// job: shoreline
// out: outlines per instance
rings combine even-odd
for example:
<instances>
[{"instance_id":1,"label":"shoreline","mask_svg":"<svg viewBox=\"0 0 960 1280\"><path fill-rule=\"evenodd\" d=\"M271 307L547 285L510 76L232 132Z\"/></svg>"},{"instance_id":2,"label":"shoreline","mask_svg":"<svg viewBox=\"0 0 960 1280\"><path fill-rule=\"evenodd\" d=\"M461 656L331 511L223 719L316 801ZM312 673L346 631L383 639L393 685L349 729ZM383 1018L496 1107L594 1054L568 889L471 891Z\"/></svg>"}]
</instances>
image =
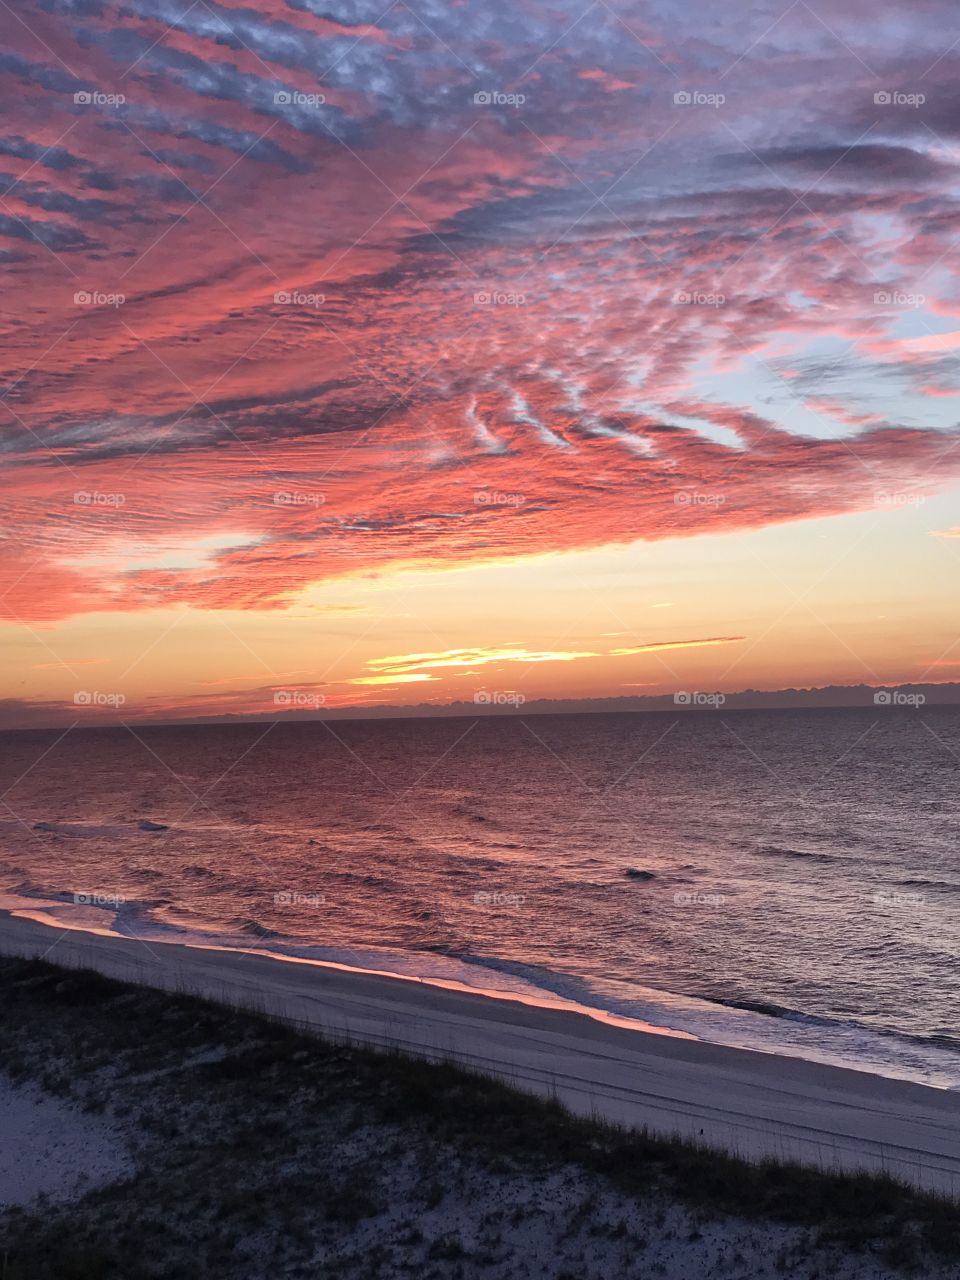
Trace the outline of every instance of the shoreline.
<instances>
[{"instance_id":1,"label":"shoreline","mask_svg":"<svg viewBox=\"0 0 960 1280\"><path fill-rule=\"evenodd\" d=\"M402 1280L413 1273L437 1280L556 1280L557 1276L727 1280L734 1274L760 1280L902 1280L905 1273L955 1280L960 1249L960 1204L881 1178L832 1174L793 1165L754 1164L699 1146L600 1124L474 1071L344 1044L241 1009L45 962L0 956L0 1095L9 1080L20 1106L34 1098L59 1117L56 1133L38 1134L38 1169L48 1186L45 1200L18 1182L19 1203L0 1211L0 1248L12 1280L63 1280L64 1275L145 1280L198 1273L215 1280L270 1274L280 1280ZM83 1117L92 1142L75 1149L87 1179L73 1184L61 1159L65 1115ZM98 1144L132 1161L117 1177L89 1166Z\"/></svg>"},{"instance_id":2,"label":"shoreline","mask_svg":"<svg viewBox=\"0 0 960 1280\"><path fill-rule=\"evenodd\" d=\"M30 920L57 932L76 931L120 940L139 941L145 948L176 945L237 955L256 954L292 964L309 964L436 986L497 999L570 1010L613 1025L825 1065L943 1089L960 1091L960 1041L953 1049L897 1030L810 1016L787 1008L687 994L638 982L629 997L606 997L575 973L557 971L518 972L518 966L489 957L378 948L375 943L332 944L265 931L264 935L244 938L219 931L216 925L187 927L124 916L124 910L72 904L60 891L21 888L0 891L0 915ZM151 905L132 900L133 907Z\"/></svg>"},{"instance_id":3,"label":"shoreline","mask_svg":"<svg viewBox=\"0 0 960 1280\"><path fill-rule=\"evenodd\" d=\"M960 1197L960 1097L951 1091L760 1051L724 1046L617 1018L497 993L490 994L322 962L126 938L51 927L19 916L0 915L0 954L44 959L67 968L86 967L122 981L193 995L255 1011L332 1038L433 1060L450 1060L538 1096L555 1098L572 1112L669 1137L679 1137L750 1160L769 1159L827 1170L884 1173L920 1189Z\"/></svg>"},{"instance_id":4,"label":"shoreline","mask_svg":"<svg viewBox=\"0 0 960 1280\"><path fill-rule=\"evenodd\" d=\"M257 956L284 964L306 965L360 975L430 986L492 1000L506 1000L541 1008L568 1010L602 1022L673 1038L700 1040L704 1038L692 1032L655 1023L575 1001L549 991L524 984L528 989L484 987L435 973L425 976L396 969L382 969L366 965L350 964L345 961L271 950L269 943L248 949L215 941L200 941L196 935L189 937L142 937L119 933L115 930L59 920L42 909L0 907L0 921L8 918L28 921L56 934L77 933L124 942L136 942L147 948L176 946L199 952L216 952L226 956Z\"/></svg>"}]
</instances>

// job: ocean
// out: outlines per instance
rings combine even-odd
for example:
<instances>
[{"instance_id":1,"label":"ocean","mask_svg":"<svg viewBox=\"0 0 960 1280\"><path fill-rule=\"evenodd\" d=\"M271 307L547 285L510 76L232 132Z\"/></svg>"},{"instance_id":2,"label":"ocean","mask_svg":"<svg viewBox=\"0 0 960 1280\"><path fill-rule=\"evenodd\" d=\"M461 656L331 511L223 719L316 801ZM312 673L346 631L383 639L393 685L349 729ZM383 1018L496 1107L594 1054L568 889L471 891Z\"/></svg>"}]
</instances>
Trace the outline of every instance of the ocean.
<instances>
[{"instance_id":1,"label":"ocean","mask_svg":"<svg viewBox=\"0 0 960 1280\"><path fill-rule=\"evenodd\" d=\"M191 941L321 960L590 1007L715 1041L951 1087L960 1086L960 708L892 708L554 715L86 729L0 733L0 906L59 924L135 936L154 949L163 940Z\"/></svg>"}]
</instances>

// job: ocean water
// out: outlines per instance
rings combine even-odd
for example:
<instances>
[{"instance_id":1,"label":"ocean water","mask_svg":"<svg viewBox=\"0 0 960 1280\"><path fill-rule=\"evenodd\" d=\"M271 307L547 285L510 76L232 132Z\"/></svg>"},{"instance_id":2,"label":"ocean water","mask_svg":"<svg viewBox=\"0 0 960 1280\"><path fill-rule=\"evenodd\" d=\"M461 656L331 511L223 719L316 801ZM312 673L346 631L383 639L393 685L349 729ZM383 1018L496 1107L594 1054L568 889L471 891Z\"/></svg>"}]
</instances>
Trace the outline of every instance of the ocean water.
<instances>
[{"instance_id":1,"label":"ocean water","mask_svg":"<svg viewBox=\"0 0 960 1280\"><path fill-rule=\"evenodd\" d=\"M960 708L614 714L193 726L0 734L0 905L66 924L133 935L154 948L161 940L197 940L467 983L480 989L556 997L710 1039L953 1087L960 1086Z\"/></svg>"}]
</instances>

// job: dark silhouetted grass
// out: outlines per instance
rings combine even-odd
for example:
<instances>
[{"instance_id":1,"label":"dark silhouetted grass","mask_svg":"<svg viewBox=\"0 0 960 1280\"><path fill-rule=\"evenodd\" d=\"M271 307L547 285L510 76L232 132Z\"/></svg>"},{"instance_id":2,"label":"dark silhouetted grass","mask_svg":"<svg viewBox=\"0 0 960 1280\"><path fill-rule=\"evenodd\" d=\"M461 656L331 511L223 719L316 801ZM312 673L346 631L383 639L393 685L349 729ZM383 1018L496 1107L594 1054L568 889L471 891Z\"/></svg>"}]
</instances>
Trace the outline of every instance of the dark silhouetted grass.
<instances>
[{"instance_id":1,"label":"dark silhouetted grass","mask_svg":"<svg viewBox=\"0 0 960 1280\"><path fill-rule=\"evenodd\" d=\"M378 1163L364 1156L332 1166L330 1152L349 1148L352 1134L377 1126L402 1150L406 1135L469 1155L492 1170L540 1171L573 1164L635 1198L666 1196L704 1213L808 1227L814 1240L866 1250L907 1271L929 1257L960 1261L960 1213L956 1204L874 1175L840 1175L770 1162L753 1164L692 1145L574 1117L554 1101L538 1099L460 1067L334 1043L266 1018L196 998L129 986L88 972L63 970L39 961L0 960L0 1067L15 1080L33 1080L89 1109L127 1118L139 1142L134 1173L121 1183L91 1191L78 1203L0 1214L0 1259L7 1251L7 1280L169 1280L182 1276L227 1277L256 1274L243 1243L264 1230L277 1237L277 1272L309 1266L318 1237L338 1227L350 1229L386 1208ZM454 1236L431 1243L434 1259L453 1259L462 1245ZM444 1187L424 1178L423 1210L441 1203Z\"/></svg>"}]
</instances>

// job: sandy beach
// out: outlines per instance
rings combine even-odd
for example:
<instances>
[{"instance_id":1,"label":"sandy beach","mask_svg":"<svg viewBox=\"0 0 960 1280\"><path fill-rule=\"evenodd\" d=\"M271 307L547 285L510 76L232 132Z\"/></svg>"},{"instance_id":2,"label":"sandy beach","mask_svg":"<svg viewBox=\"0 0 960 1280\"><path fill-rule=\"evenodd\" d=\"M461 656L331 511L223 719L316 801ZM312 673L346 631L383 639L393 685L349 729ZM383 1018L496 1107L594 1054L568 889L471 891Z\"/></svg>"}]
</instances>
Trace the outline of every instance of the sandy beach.
<instances>
[{"instance_id":1,"label":"sandy beach","mask_svg":"<svg viewBox=\"0 0 960 1280\"><path fill-rule=\"evenodd\" d=\"M955 1093L873 1075L647 1031L570 1009L555 1008L334 966L175 944L160 944L59 928L11 915L0 918L0 952L95 970L111 977L249 1007L355 1043L396 1048L432 1059L447 1058L500 1078L527 1091L556 1097L570 1110L667 1135L679 1135L747 1158L771 1157L826 1169L882 1171L912 1185L953 1195L960 1193L960 1100Z\"/></svg>"},{"instance_id":2,"label":"sandy beach","mask_svg":"<svg viewBox=\"0 0 960 1280\"><path fill-rule=\"evenodd\" d=\"M40 1194L55 1198L68 1198L122 1176L128 1167L122 1136L112 1125L98 1118L80 1113L76 1107L30 1086L15 1086L0 1079L0 1211L12 1205L27 1204Z\"/></svg>"}]
</instances>

